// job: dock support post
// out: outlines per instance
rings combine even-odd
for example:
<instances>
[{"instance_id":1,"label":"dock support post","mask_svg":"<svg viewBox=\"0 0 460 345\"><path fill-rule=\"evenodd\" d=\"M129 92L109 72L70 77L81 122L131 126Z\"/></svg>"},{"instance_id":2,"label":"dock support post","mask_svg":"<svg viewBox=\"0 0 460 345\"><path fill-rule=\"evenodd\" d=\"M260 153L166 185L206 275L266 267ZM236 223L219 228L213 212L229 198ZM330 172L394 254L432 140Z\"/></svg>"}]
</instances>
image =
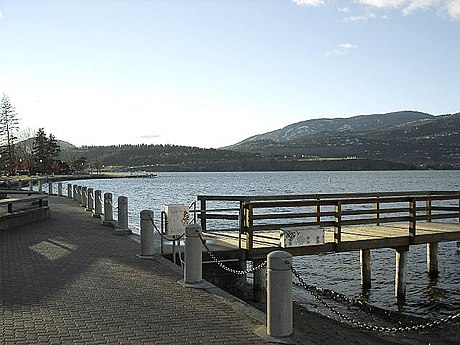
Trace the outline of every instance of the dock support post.
<instances>
[{"instance_id":1,"label":"dock support post","mask_svg":"<svg viewBox=\"0 0 460 345\"><path fill-rule=\"evenodd\" d=\"M266 303L266 296L267 298L266 287L267 289L266 282L267 276L265 267L253 272L254 281L253 284L253 295L254 301L261 303ZM253 262L253 267L257 267L258 266L264 262L264 260L259 259L251 261Z\"/></svg>"},{"instance_id":2,"label":"dock support post","mask_svg":"<svg viewBox=\"0 0 460 345\"><path fill-rule=\"evenodd\" d=\"M155 247L155 230L152 221L154 214L152 210L142 210L140 213L140 257L147 256L151 256L156 254L160 254L160 250L159 246Z\"/></svg>"},{"instance_id":3,"label":"dock support post","mask_svg":"<svg viewBox=\"0 0 460 345\"><path fill-rule=\"evenodd\" d=\"M58 182L58 196L62 196L63 195L62 190L62 182Z\"/></svg>"},{"instance_id":4,"label":"dock support post","mask_svg":"<svg viewBox=\"0 0 460 345\"><path fill-rule=\"evenodd\" d=\"M49 195L53 195L53 185L52 181L49 181L48 184L48 193Z\"/></svg>"},{"instance_id":5,"label":"dock support post","mask_svg":"<svg viewBox=\"0 0 460 345\"><path fill-rule=\"evenodd\" d=\"M427 268L430 278L435 278L439 275L438 264L438 244L437 242L435 243L427 243Z\"/></svg>"},{"instance_id":6,"label":"dock support post","mask_svg":"<svg viewBox=\"0 0 460 345\"><path fill-rule=\"evenodd\" d=\"M93 217L101 218L102 212L102 200L101 196L102 194L101 190L95 190L94 193L94 208Z\"/></svg>"},{"instance_id":7,"label":"dock support post","mask_svg":"<svg viewBox=\"0 0 460 345\"><path fill-rule=\"evenodd\" d=\"M67 196L68 198L72 198L72 186L71 184L67 184Z\"/></svg>"},{"instance_id":8,"label":"dock support post","mask_svg":"<svg viewBox=\"0 0 460 345\"><path fill-rule=\"evenodd\" d=\"M282 251L273 251L267 257L267 335L275 337L287 337L291 335L293 331L292 282L292 272L290 268L292 261L292 254Z\"/></svg>"},{"instance_id":9,"label":"dock support post","mask_svg":"<svg viewBox=\"0 0 460 345\"><path fill-rule=\"evenodd\" d=\"M33 191L33 183L34 183L33 179L30 179L29 182L29 191Z\"/></svg>"},{"instance_id":10,"label":"dock support post","mask_svg":"<svg viewBox=\"0 0 460 345\"><path fill-rule=\"evenodd\" d=\"M94 201L93 188L88 188L87 191L87 204L86 211L88 211L92 212L94 209Z\"/></svg>"},{"instance_id":11,"label":"dock support post","mask_svg":"<svg viewBox=\"0 0 460 345\"><path fill-rule=\"evenodd\" d=\"M86 209L88 205L88 187L83 186L81 190L81 207L85 208Z\"/></svg>"},{"instance_id":12,"label":"dock support post","mask_svg":"<svg viewBox=\"0 0 460 345\"><path fill-rule=\"evenodd\" d=\"M124 196L119 196L118 199L118 224L116 229L115 230L115 234L118 235L124 235L131 234L131 232L128 227L128 198Z\"/></svg>"},{"instance_id":13,"label":"dock support post","mask_svg":"<svg viewBox=\"0 0 460 345\"><path fill-rule=\"evenodd\" d=\"M397 247L396 250L396 262L395 285L395 296L398 301L402 301L405 300L406 288L407 263L409 247Z\"/></svg>"},{"instance_id":14,"label":"dock support post","mask_svg":"<svg viewBox=\"0 0 460 345\"><path fill-rule=\"evenodd\" d=\"M360 263L361 281L361 285L363 289L369 289L371 286L371 253L370 249L361 249L360 252Z\"/></svg>"}]
</instances>

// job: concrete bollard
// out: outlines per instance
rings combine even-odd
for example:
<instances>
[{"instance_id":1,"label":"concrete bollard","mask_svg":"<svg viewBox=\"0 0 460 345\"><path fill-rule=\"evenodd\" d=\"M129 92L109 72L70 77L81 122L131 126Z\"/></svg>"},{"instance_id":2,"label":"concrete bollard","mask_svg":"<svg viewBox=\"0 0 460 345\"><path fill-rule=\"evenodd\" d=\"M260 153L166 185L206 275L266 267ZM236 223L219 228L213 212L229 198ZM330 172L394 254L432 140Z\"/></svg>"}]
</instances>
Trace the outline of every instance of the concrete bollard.
<instances>
[{"instance_id":1,"label":"concrete bollard","mask_svg":"<svg viewBox=\"0 0 460 345\"><path fill-rule=\"evenodd\" d=\"M87 191L87 204L86 211L93 211L94 209L94 201L93 188L88 188Z\"/></svg>"},{"instance_id":2,"label":"concrete bollard","mask_svg":"<svg viewBox=\"0 0 460 345\"><path fill-rule=\"evenodd\" d=\"M185 230L185 248L184 253L185 257L184 274L184 280L185 286L191 287L195 287L195 285L198 285L203 282L202 275L202 245L201 240L199 236L201 233L201 226L198 224L189 224Z\"/></svg>"},{"instance_id":3,"label":"concrete bollard","mask_svg":"<svg viewBox=\"0 0 460 345\"><path fill-rule=\"evenodd\" d=\"M112 197L112 193L104 193L104 216L102 222L103 225L111 225L113 220L113 212Z\"/></svg>"},{"instance_id":4,"label":"concrete bollard","mask_svg":"<svg viewBox=\"0 0 460 345\"><path fill-rule=\"evenodd\" d=\"M155 229L152 223L152 218L153 220L154 215L153 211L149 210L144 210L140 212L140 241L141 249L140 256L151 256L156 254L160 254L159 247L155 245L155 241L156 237Z\"/></svg>"},{"instance_id":5,"label":"concrete bollard","mask_svg":"<svg viewBox=\"0 0 460 345\"><path fill-rule=\"evenodd\" d=\"M72 186L71 184L67 184L67 196L68 198L72 198L73 197L72 192Z\"/></svg>"},{"instance_id":6,"label":"concrete bollard","mask_svg":"<svg viewBox=\"0 0 460 345\"><path fill-rule=\"evenodd\" d=\"M78 185L77 188L77 203L81 205L82 201L82 186Z\"/></svg>"},{"instance_id":7,"label":"concrete bollard","mask_svg":"<svg viewBox=\"0 0 460 345\"><path fill-rule=\"evenodd\" d=\"M40 179L38 182L38 191L41 192L43 191L43 180Z\"/></svg>"},{"instance_id":8,"label":"concrete bollard","mask_svg":"<svg viewBox=\"0 0 460 345\"><path fill-rule=\"evenodd\" d=\"M292 273L290 267L292 260L292 254L282 251L273 251L267 257L267 335L275 337L287 337L291 335L293 331L292 284Z\"/></svg>"},{"instance_id":9,"label":"concrete bollard","mask_svg":"<svg viewBox=\"0 0 460 345\"><path fill-rule=\"evenodd\" d=\"M102 196L101 190L95 190L94 195L94 208L93 217L101 218L102 214L102 203L101 194Z\"/></svg>"},{"instance_id":10,"label":"concrete bollard","mask_svg":"<svg viewBox=\"0 0 460 345\"><path fill-rule=\"evenodd\" d=\"M116 229L115 230L115 234L118 235L122 235L131 234L131 232L128 227L128 198L124 196L119 196L118 199L118 224Z\"/></svg>"},{"instance_id":11,"label":"concrete bollard","mask_svg":"<svg viewBox=\"0 0 460 345\"><path fill-rule=\"evenodd\" d=\"M78 186L74 184L73 186L72 184L72 196L74 201L77 202L78 198L77 196L78 192Z\"/></svg>"},{"instance_id":12,"label":"concrete bollard","mask_svg":"<svg viewBox=\"0 0 460 345\"><path fill-rule=\"evenodd\" d=\"M33 181L34 183L33 179L30 179L29 182L29 191L33 191Z\"/></svg>"},{"instance_id":13,"label":"concrete bollard","mask_svg":"<svg viewBox=\"0 0 460 345\"><path fill-rule=\"evenodd\" d=\"M58 196L62 196L63 195L62 190L62 182L58 182Z\"/></svg>"},{"instance_id":14,"label":"concrete bollard","mask_svg":"<svg viewBox=\"0 0 460 345\"><path fill-rule=\"evenodd\" d=\"M87 208L88 202L88 187L84 186L81 191L81 207L86 208Z\"/></svg>"},{"instance_id":15,"label":"concrete bollard","mask_svg":"<svg viewBox=\"0 0 460 345\"><path fill-rule=\"evenodd\" d=\"M23 187L23 183L22 180L18 180L18 188L20 191Z\"/></svg>"},{"instance_id":16,"label":"concrete bollard","mask_svg":"<svg viewBox=\"0 0 460 345\"><path fill-rule=\"evenodd\" d=\"M48 184L48 193L49 195L53 195L53 185L52 181L49 181Z\"/></svg>"}]
</instances>

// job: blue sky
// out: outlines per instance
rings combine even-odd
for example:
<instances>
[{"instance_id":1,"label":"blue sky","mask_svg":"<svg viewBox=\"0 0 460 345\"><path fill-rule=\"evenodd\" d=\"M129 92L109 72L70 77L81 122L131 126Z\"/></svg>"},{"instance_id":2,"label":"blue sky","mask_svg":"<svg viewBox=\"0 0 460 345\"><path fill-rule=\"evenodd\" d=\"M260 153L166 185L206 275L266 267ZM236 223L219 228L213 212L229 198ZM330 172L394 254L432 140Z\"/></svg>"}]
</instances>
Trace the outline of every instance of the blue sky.
<instances>
[{"instance_id":1,"label":"blue sky","mask_svg":"<svg viewBox=\"0 0 460 345\"><path fill-rule=\"evenodd\" d=\"M146 144L174 144L216 148L235 143L249 136L277 129L292 123L314 118L341 117L409 109L436 114L460 112L460 0L295 0L217 0L213 1L145 0L55 1L0 0L0 93L7 93L19 114L21 127L35 130L43 126L46 132L77 145Z\"/></svg>"}]
</instances>

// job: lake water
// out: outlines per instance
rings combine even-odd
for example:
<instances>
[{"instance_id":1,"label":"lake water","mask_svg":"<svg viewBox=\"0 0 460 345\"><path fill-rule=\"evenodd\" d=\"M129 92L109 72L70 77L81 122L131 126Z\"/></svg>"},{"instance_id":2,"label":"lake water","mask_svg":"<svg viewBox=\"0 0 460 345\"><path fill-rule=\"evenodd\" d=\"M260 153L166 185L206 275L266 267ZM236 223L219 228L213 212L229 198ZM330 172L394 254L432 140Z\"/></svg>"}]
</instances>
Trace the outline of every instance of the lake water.
<instances>
[{"instance_id":1,"label":"lake water","mask_svg":"<svg viewBox=\"0 0 460 345\"><path fill-rule=\"evenodd\" d=\"M139 228L139 212L144 209L152 209L157 220L164 204L192 204L197 194L226 195L264 195L400 191L441 190L460 191L460 171L372 171L370 172L257 172L227 173L159 173L157 178L143 178L104 180L80 180L73 183L113 193L114 203L119 195L128 196L130 225L134 230ZM358 252L330 254L295 258L294 265L308 284L337 291L353 298L363 299L370 304L389 310L399 310L405 314L433 319L457 313L460 309L460 254L456 254L456 242L439 244L439 261L440 275L436 281L430 280L426 273L425 246L411 246L408 259L407 298L403 305L396 306L394 300L395 251L391 249L372 250L372 287L369 293L363 296L360 285ZM302 292L296 291L296 299L302 299Z\"/></svg>"}]
</instances>

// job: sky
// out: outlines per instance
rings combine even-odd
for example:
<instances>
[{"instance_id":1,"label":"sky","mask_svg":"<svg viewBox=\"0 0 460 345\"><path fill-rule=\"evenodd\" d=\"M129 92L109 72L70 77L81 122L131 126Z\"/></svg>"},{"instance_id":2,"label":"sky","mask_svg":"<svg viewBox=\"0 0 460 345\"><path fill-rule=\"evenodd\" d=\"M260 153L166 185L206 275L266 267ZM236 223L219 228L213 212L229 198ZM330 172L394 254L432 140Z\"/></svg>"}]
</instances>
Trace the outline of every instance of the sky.
<instances>
[{"instance_id":1,"label":"sky","mask_svg":"<svg viewBox=\"0 0 460 345\"><path fill-rule=\"evenodd\" d=\"M236 143L250 136L278 129L290 124L310 119L342 117L402 110L416 110L436 115L460 112L460 0L142 0L39 0L0 0L0 95L5 93L16 108L22 132L44 128L45 132L76 145L169 144L216 148Z\"/></svg>"}]
</instances>

